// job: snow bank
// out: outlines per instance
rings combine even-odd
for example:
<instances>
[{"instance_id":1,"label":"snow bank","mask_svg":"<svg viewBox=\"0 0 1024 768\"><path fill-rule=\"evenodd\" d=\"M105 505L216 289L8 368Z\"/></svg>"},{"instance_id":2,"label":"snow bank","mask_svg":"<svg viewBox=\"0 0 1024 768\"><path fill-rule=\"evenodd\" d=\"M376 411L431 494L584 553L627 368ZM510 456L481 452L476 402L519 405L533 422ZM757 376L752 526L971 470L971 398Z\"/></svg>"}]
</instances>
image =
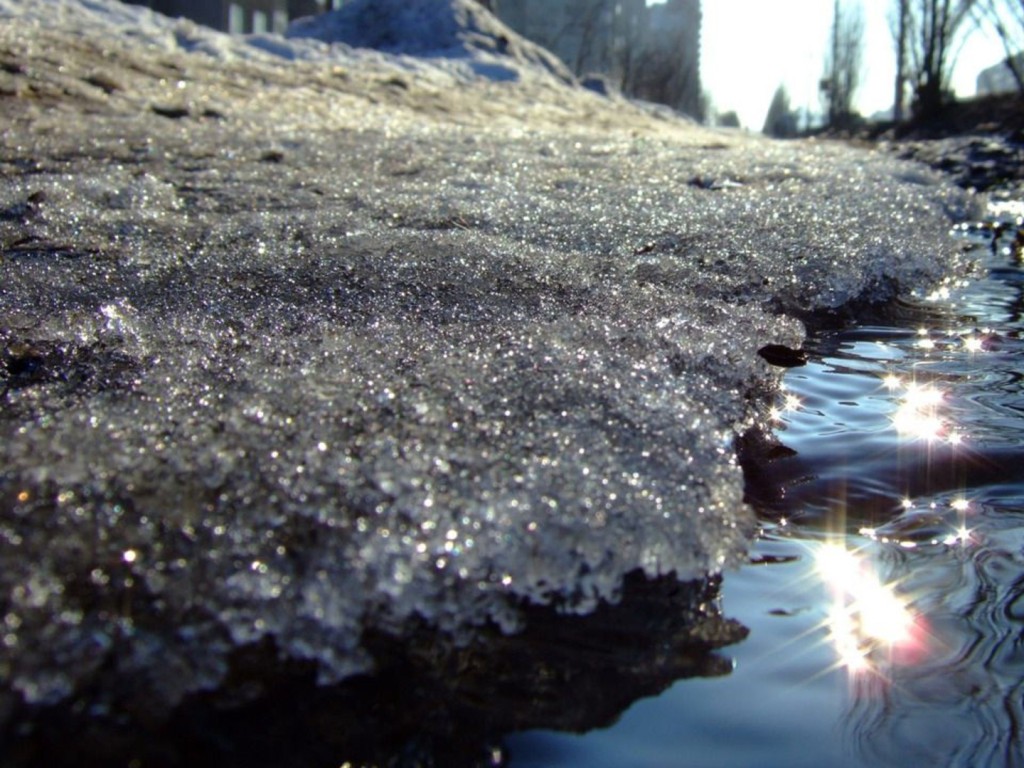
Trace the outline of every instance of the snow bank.
<instances>
[{"instance_id":1,"label":"snow bank","mask_svg":"<svg viewBox=\"0 0 1024 768\"><path fill-rule=\"evenodd\" d=\"M392 53L426 57L471 58L477 72L496 79L518 79L520 69L534 67L544 68L565 83L573 83L574 77L564 64L548 51L523 38L478 4L469 0L355 0L336 11L297 20L291 24L287 32L288 38L313 38L330 43L341 42L354 47L376 49Z\"/></svg>"},{"instance_id":2,"label":"snow bank","mask_svg":"<svg viewBox=\"0 0 1024 768\"><path fill-rule=\"evenodd\" d=\"M553 77L563 83L575 82L571 73L554 55L518 35L477 4L465 0L355 1L340 10L294 21L284 37L272 34L228 35L182 19L172 19L142 7L111 0L0 0L0 18L52 29L65 28L90 37L129 42L167 51L202 53L221 60L266 61L276 59L342 64L375 63L428 76L441 74L463 81L480 77L500 81Z\"/></svg>"}]
</instances>

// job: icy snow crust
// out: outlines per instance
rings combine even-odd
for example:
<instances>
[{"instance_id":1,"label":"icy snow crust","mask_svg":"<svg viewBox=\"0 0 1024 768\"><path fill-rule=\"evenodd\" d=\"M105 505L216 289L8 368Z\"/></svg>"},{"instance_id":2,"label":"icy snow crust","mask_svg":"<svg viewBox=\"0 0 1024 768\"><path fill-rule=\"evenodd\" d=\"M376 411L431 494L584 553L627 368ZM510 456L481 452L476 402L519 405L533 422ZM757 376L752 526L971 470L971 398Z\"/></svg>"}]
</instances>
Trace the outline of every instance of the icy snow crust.
<instances>
[{"instance_id":1,"label":"icy snow crust","mask_svg":"<svg viewBox=\"0 0 1024 768\"><path fill-rule=\"evenodd\" d=\"M112 2L0 2L1 95L5 116L0 164L2 407L0 414L0 680L28 703L55 703L83 692L158 712L224 679L233 648L271 639L282 658L312 660L326 683L371 668L360 637L367 628L400 635L414 618L463 643L483 623L515 631L523 601L582 612L615 597L628 571L695 577L735 563L753 530L733 447L736 435L760 422L778 377L755 353L764 343L800 344L799 313L887 296L946 274L955 262L946 226L965 201L926 170L879 155L824 143L775 143L659 119L527 70L515 84L456 80L446 65L326 47L329 62L243 56L251 41L234 40Z\"/></svg>"},{"instance_id":2,"label":"icy snow crust","mask_svg":"<svg viewBox=\"0 0 1024 768\"><path fill-rule=\"evenodd\" d=\"M327 43L342 43L358 48L367 48L401 54L456 60L468 58L475 73L499 80L517 80L524 64L544 70L568 84L575 79L564 63L548 51L521 37L473 0L356 0L336 11L297 20L290 25L286 36L292 39L312 38Z\"/></svg>"}]
</instances>

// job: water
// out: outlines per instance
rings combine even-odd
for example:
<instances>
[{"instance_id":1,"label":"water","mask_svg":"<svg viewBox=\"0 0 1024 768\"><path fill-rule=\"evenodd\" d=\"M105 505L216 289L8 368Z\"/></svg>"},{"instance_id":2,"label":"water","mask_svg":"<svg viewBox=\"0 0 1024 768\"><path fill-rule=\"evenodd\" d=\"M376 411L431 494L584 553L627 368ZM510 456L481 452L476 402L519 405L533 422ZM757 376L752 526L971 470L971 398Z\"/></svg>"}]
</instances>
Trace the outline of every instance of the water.
<instances>
[{"instance_id":1,"label":"water","mask_svg":"<svg viewBox=\"0 0 1024 768\"><path fill-rule=\"evenodd\" d=\"M916 296L855 327L816 332L806 345L812 361L785 376L786 397L765 417L773 436L762 449L774 458L761 476L752 478L751 495L763 513L763 531L747 567L725 576L723 594L725 613L751 628L749 639L729 650L734 669L728 677L679 681L657 696L634 703L611 727L579 736L535 730L506 740L511 766L848 766L925 764L967 766L1024 765L1024 338L1024 273L1014 226L962 228L961 234L976 250L982 265L974 279L952 279L932 296Z\"/></svg>"}]
</instances>

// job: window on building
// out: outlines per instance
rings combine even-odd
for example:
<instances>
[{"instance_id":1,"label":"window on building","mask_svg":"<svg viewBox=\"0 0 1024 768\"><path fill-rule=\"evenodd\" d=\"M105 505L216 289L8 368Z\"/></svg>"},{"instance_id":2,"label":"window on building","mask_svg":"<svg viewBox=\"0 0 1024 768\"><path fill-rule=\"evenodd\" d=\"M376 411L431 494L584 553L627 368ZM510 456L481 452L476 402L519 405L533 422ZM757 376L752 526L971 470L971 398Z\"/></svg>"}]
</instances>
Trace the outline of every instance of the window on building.
<instances>
[{"instance_id":1,"label":"window on building","mask_svg":"<svg viewBox=\"0 0 1024 768\"><path fill-rule=\"evenodd\" d=\"M230 3L228 9L228 32L232 34L242 34L246 31L245 26L245 13L243 7L236 3Z\"/></svg>"},{"instance_id":2,"label":"window on building","mask_svg":"<svg viewBox=\"0 0 1024 768\"><path fill-rule=\"evenodd\" d=\"M281 10L274 10L272 17L272 31L277 34L283 34L287 28L289 19L287 11Z\"/></svg>"},{"instance_id":3,"label":"window on building","mask_svg":"<svg viewBox=\"0 0 1024 768\"><path fill-rule=\"evenodd\" d=\"M269 32L268 18L266 13L255 9L252 14L252 32L257 34Z\"/></svg>"}]
</instances>

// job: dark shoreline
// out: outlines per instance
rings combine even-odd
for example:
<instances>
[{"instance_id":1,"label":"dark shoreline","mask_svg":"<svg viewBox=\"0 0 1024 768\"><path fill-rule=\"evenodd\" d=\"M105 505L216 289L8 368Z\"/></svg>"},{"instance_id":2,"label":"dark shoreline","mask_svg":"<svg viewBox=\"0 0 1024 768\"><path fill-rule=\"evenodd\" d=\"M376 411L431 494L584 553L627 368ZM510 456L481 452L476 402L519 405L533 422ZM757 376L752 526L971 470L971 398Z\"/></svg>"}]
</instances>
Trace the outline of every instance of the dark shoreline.
<instances>
[{"instance_id":1,"label":"dark shoreline","mask_svg":"<svg viewBox=\"0 0 1024 768\"><path fill-rule=\"evenodd\" d=\"M744 639L747 629L722 615L718 605L721 577L680 583L673 575L653 580L633 572L625 580L620 601L583 616L565 615L550 607L525 606L526 630L511 636L487 627L468 646L454 645L428 625L407 627L401 636L378 634L364 639L377 661L379 671L332 686L317 685L315 665L283 662L270 642L236 649L226 681L215 693L193 695L181 703L166 721L126 720L124 715L91 713L84 699L69 706L34 711L15 704L6 716L32 727L8 729L0 765L12 768L54 766L93 768L116 765L168 768L179 766L326 768L340 764L469 768L501 765L501 738L516 731L543 728L580 733L612 724L626 707L638 699L656 695L680 678L728 675L732 664L716 650ZM133 711L126 700L121 710Z\"/></svg>"}]
</instances>

